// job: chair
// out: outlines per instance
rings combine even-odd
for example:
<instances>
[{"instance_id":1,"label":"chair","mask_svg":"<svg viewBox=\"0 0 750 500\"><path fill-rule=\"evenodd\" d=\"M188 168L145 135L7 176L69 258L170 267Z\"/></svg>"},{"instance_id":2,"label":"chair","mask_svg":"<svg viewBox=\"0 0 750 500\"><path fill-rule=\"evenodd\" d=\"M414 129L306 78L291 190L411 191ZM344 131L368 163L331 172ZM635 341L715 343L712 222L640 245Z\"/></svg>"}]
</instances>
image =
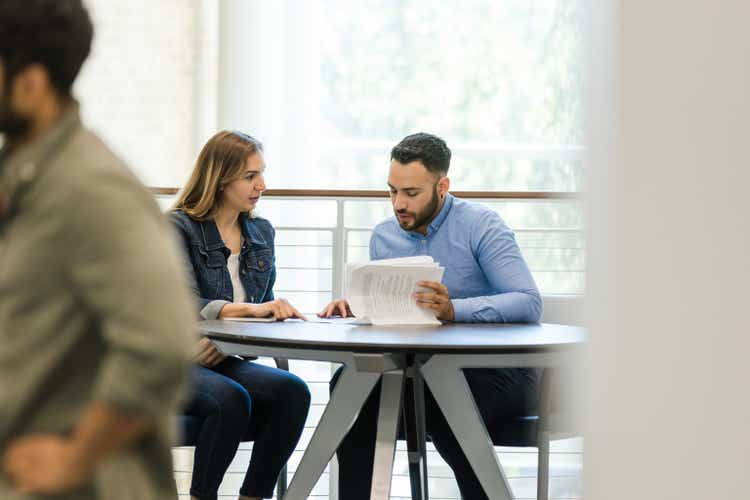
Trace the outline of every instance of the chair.
<instances>
[{"instance_id":1,"label":"chair","mask_svg":"<svg viewBox=\"0 0 750 500\"><path fill-rule=\"evenodd\" d=\"M560 368L546 368L542 370L540 385L540 398L538 406L538 415L523 416L484 423L494 445L512 447L538 447L537 500L549 500L549 465L550 441L557 439L566 439L580 434L572 406L564 395L566 389L575 385L574 373ZM583 314L583 298L574 296L553 296L544 298L544 310L542 322L560 324L581 325Z\"/></svg>"},{"instance_id":2,"label":"chair","mask_svg":"<svg viewBox=\"0 0 750 500\"><path fill-rule=\"evenodd\" d=\"M549 500L549 465L550 441L556 439L565 439L581 434L574 411L575 406L565 396L567 390L576 387L576 373L570 370L561 368L545 368L542 372L540 383L540 398L537 418L529 417L528 428L519 431L519 435L526 438L528 444L520 446L536 446L538 450L537 500ZM544 309L542 322L582 326L584 310L583 298L576 296L549 296L544 298ZM496 436L494 432L489 431L496 445L502 444L501 436Z\"/></svg>"},{"instance_id":3,"label":"chair","mask_svg":"<svg viewBox=\"0 0 750 500\"><path fill-rule=\"evenodd\" d=\"M569 438L580 434L568 404L562 396L562 386L566 385L567 374L556 368L544 368L542 372L540 383L540 399L538 407L538 415L523 416L486 423L487 429L493 444L497 446L520 447L538 447L537 500L549 500L549 466L550 444L552 440Z\"/></svg>"},{"instance_id":4,"label":"chair","mask_svg":"<svg viewBox=\"0 0 750 500\"><path fill-rule=\"evenodd\" d=\"M194 446L196 445L203 421L200 417L188 415L179 415L177 418L178 428L181 431L178 446ZM276 498L281 499L285 494L288 486L287 481L287 468L285 464L279 475L277 482L277 493ZM283 358L274 358L277 368L287 371L289 371L289 364L287 359Z\"/></svg>"}]
</instances>

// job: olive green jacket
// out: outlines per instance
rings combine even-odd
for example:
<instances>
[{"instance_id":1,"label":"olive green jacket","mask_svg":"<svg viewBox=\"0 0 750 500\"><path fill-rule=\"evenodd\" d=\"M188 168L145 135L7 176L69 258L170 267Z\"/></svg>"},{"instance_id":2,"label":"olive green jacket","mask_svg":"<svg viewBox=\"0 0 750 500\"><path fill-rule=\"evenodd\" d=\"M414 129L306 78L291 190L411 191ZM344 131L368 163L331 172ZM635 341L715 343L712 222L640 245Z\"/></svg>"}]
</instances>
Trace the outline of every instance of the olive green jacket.
<instances>
[{"instance_id":1,"label":"olive green jacket","mask_svg":"<svg viewBox=\"0 0 750 500\"><path fill-rule=\"evenodd\" d=\"M93 402L104 402L120 412L151 417L156 424L153 432L99 467L92 483L80 490L52 498L139 500L176 498L171 462L171 416L177 409L196 332L192 300L181 275L178 249L157 204L124 165L96 136L82 127L75 104L40 139L0 156L0 369L0 455L15 438L39 433L69 436L84 409ZM14 493L7 477L0 473L0 499L45 498Z\"/></svg>"}]
</instances>

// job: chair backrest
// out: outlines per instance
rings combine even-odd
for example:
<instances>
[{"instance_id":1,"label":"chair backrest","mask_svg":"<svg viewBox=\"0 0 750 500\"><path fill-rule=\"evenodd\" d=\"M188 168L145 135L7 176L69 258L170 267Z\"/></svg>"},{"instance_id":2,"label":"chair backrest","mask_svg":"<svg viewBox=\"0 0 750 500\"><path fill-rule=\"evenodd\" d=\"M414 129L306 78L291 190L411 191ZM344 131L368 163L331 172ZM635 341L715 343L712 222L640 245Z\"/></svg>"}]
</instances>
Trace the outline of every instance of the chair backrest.
<instances>
[{"instance_id":1,"label":"chair backrest","mask_svg":"<svg viewBox=\"0 0 750 500\"><path fill-rule=\"evenodd\" d=\"M584 323L584 297L577 295L549 295L543 297L544 307L542 317L542 322L558 324L582 326Z\"/></svg>"},{"instance_id":2,"label":"chair backrest","mask_svg":"<svg viewBox=\"0 0 750 500\"><path fill-rule=\"evenodd\" d=\"M542 400L540 404L540 414L543 415L540 424L545 430L552 432L577 433L580 424L576 409L581 403L582 386L584 380L581 362L572 365L545 369L542 378ZM585 321L584 296L544 296L544 307L542 322L580 326L584 325Z\"/></svg>"}]
</instances>

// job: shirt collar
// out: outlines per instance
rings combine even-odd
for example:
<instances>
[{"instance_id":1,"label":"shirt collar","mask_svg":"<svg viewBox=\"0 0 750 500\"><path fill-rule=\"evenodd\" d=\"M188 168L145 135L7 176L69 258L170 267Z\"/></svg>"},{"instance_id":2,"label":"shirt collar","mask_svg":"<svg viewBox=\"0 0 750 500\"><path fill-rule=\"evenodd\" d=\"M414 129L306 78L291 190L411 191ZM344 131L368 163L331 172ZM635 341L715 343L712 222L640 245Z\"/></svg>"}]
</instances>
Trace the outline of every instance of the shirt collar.
<instances>
[{"instance_id":1,"label":"shirt collar","mask_svg":"<svg viewBox=\"0 0 750 500\"><path fill-rule=\"evenodd\" d=\"M31 184L43 171L54 153L70 136L81 124L78 104L74 102L61 116L56 122L39 137L33 141L20 147L13 151L8 151L6 145L0 153L0 196L5 197L5 208L9 211L15 204L22 191Z\"/></svg>"},{"instance_id":2,"label":"shirt collar","mask_svg":"<svg viewBox=\"0 0 750 500\"><path fill-rule=\"evenodd\" d=\"M454 197L449 193L448 193L441 209L437 216L432 220L428 226L426 235L422 235L421 233L414 231L408 231L409 236L418 239L430 238L435 233L436 233L447 217L451 209Z\"/></svg>"}]
</instances>

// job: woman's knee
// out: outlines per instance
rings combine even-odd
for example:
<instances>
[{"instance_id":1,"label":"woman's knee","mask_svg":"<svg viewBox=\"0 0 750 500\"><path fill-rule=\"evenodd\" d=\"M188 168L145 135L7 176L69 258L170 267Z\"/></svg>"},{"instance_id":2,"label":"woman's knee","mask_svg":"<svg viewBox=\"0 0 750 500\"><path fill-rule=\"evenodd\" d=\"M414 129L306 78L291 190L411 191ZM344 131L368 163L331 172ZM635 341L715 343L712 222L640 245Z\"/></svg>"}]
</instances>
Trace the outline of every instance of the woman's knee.
<instances>
[{"instance_id":1,"label":"woman's knee","mask_svg":"<svg viewBox=\"0 0 750 500\"><path fill-rule=\"evenodd\" d=\"M294 416L295 422L297 419L304 421L309 410L311 399L310 391L306 383L301 379L295 375L287 372L283 372L276 375L265 392L265 397L269 398L267 403L269 408L274 408L278 415L283 415Z\"/></svg>"},{"instance_id":2,"label":"woman's knee","mask_svg":"<svg viewBox=\"0 0 750 500\"><path fill-rule=\"evenodd\" d=\"M227 381L227 383L222 385L217 391L212 394L216 401L219 410L223 417L239 423L248 421L250 417L252 409L252 402L251 397L247 390L238 383L231 381Z\"/></svg>"},{"instance_id":3,"label":"woman's knee","mask_svg":"<svg viewBox=\"0 0 750 500\"><path fill-rule=\"evenodd\" d=\"M301 408L307 409L310 405L311 399L311 394L308 385L299 377L290 373L285 378L283 385L284 385L284 389L282 392L286 401L291 402Z\"/></svg>"}]
</instances>

